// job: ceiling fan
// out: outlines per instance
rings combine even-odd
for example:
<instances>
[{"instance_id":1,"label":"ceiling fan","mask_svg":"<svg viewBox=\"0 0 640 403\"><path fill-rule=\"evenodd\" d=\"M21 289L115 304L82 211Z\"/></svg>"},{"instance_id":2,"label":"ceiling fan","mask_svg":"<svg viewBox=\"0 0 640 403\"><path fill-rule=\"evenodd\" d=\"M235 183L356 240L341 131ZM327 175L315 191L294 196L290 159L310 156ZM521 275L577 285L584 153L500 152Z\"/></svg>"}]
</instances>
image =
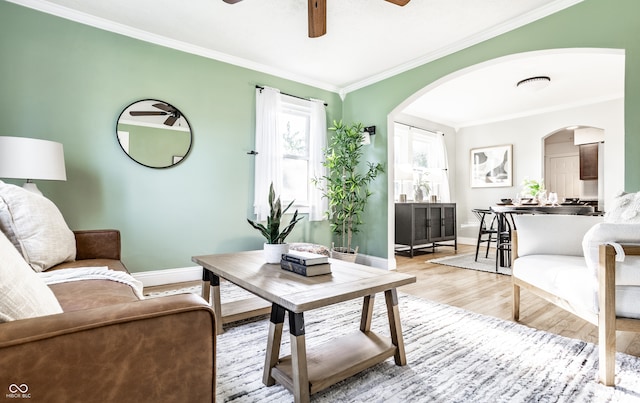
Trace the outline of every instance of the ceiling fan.
<instances>
[{"instance_id":1,"label":"ceiling fan","mask_svg":"<svg viewBox=\"0 0 640 403\"><path fill-rule=\"evenodd\" d=\"M169 116L163 123L168 126L173 126L177 120L181 117L181 112L174 107L168 104L158 103L152 104L152 106L161 110L157 111L131 111L129 112L131 116Z\"/></svg>"},{"instance_id":2,"label":"ceiling fan","mask_svg":"<svg viewBox=\"0 0 640 403\"><path fill-rule=\"evenodd\" d=\"M326 34L326 0L308 0L308 36L311 38L319 37ZM385 0L391 3L401 6L405 5L411 0ZM229 4L234 4L242 0L222 0Z\"/></svg>"}]
</instances>

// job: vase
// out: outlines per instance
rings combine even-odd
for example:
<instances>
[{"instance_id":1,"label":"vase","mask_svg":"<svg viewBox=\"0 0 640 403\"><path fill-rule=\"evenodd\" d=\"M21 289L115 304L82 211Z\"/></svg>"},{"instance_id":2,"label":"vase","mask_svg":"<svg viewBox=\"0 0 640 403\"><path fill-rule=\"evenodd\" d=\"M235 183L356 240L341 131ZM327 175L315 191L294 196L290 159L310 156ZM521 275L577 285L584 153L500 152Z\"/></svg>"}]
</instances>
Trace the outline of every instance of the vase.
<instances>
[{"instance_id":1,"label":"vase","mask_svg":"<svg viewBox=\"0 0 640 403\"><path fill-rule=\"evenodd\" d=\"M273 264L280 263L283 254L289 252L289 244L285 243L281 244L272 244L264 243L263 253L266 263Z\"/></svg>"},{"instance_id":2,"label":"vase","mask_svg":"<svg viewBox=\"0 0 640 403\"><path fill-rule=\"evenodd\" d=\"M424 194L421 188L417 188L414 193L414 200L417 202L419 202L423 200L424 196Z\"/></svg>"}]
</instances>

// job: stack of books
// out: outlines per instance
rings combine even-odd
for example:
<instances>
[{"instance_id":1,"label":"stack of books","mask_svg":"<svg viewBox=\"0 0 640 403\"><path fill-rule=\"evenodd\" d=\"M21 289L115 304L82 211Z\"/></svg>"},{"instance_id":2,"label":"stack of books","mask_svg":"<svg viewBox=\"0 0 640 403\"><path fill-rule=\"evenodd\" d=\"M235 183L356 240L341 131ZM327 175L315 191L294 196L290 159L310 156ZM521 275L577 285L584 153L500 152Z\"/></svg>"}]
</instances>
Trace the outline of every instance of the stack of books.
<instances>
[{"instance_id":1,"label":"stack of books","mask_svg":"<svg viewBox=\"0 0 640 403\"><path fill-rule=\"evenodd\" d=\"M281 268L304 276L315 276L332 273L328 257L323 255L300 251L291 251L282 255L281 264Z\"/></svg>"}]
</instances>

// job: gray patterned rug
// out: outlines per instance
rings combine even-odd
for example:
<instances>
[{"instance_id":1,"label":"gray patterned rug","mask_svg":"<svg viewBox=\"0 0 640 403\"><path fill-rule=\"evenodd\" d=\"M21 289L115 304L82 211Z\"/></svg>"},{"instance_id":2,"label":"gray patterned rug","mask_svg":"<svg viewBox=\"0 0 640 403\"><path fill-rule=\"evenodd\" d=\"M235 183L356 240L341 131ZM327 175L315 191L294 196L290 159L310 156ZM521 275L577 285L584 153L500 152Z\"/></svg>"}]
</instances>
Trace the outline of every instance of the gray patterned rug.
<instances>
[{"instance_id":1,"label":"gray patterned rug","mask_svg":"<svg viewBox=\"0 0 640 403\"><path fill-rule=\"evenodd\" d=\"M468 269L494 273L496 273L496 269L495 252L490 251L489 258L485 258L482 250L478 257L478 262L475 261L475 253L457 254L453 256L427 260L428 263L436 263L451 266ZM505 267L499 267L497 271L500 274L511 275L511 268Z\"/></svg>"},{"instance_id":2,"label":"gray patterned rug","mask_svg":"<svg viewBox=\"0 0 640 403\"><path fill-rule=\"evenodd\" d=\"M390 359L312 396L311 402L576 402L640 402L640 358L619 353L616 358L616 388L604 387L597 382L597 345L532 329L519 324L490 317L406 295L400 295L399 301L408 365L399 367ZM292 402L292 395L279 384L268 388L261 382L268 325L268 319L262 319L229 327L217 339L217 400L221 402ZM358 329L361 301L352 301L305 313L307 348ZM373 330L389 335L384 298L378 295L375 304ZM290 352L286 319L281 356ZM222 295L238 295L233 286L223 283Z\"/></svg>"}]
</instances>

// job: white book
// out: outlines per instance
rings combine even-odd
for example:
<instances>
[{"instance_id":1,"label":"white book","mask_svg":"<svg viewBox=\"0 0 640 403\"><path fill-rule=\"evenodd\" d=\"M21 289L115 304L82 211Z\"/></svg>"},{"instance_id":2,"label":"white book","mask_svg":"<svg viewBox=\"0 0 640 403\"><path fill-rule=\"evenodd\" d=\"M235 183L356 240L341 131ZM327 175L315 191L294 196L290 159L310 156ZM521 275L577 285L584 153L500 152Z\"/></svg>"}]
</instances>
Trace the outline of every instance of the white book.
<instances>
[{"instance_id":1,"label":"white book","mask_svg":"<svg viewBox=\"0 0 640 403\"><path fill-rule=\"evenodd\" d=\"M296 263L309 266L312 265L327 263L329 262L328 257L324 255L301 251L291 251L282 255L282 260Z\"/></svg>"}]
</instances>

